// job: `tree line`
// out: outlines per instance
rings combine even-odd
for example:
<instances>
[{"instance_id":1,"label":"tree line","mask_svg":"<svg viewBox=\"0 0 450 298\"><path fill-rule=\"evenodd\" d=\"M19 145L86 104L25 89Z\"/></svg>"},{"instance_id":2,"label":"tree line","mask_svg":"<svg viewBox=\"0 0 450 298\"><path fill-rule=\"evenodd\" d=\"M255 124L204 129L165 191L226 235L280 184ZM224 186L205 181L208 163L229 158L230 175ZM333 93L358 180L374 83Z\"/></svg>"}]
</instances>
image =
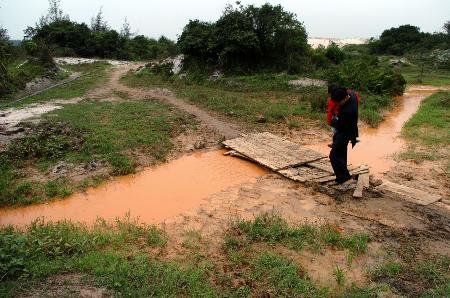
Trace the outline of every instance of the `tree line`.
<instances>
[{"instance_id":1,"label":"tree line","mask_svg":"<svg viewBox=\"0 0 450 298\"><path fill-rule=\"evenodd\" d=\"M177 54L177 47L174 41L162 36L159 39L149 38L143 35L135 35L126 18L120 31L113 30L104 19L102 9L91 20L91 24L80 23L70 20L69 16L64 14L60 7L60 0L49 0L50 7L46 15L40 18L34 27L30 26L25 31L25 38L23 44L28 53L33 54L43 44L48 45L55 56L69 56L92 57L116 59L129 60L150 60Z\"/></svg>"}]
</instances>

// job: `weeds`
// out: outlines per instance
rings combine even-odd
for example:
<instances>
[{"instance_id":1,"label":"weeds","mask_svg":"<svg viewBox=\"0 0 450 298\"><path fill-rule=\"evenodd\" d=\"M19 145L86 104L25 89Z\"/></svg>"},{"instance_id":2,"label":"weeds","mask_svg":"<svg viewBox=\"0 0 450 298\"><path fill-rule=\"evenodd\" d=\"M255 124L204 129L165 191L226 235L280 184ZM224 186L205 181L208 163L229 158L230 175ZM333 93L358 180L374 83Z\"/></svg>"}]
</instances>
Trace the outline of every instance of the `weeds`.
<instances>
[{"instance_id":1,"label":"weeds","mask_svg":"<svg viewBox=\"0 0 450 298\"><path fill-rule=\"evenodd\" d=\"M409 148L399 154L399 158L413 160L420 163L426 160L435 160L439 159L448 160L448 154L447 150L440 151L441 148L446 148L450 142L450 91L441 91L426 98L421 104L417 113L415 114L407 121L402 130L402 134L410 143ZM447 172L450 172L450 163L447 163Z\"/></svg>"},{"instance_id":2,"label":"weeds","mask_svg":"<svg viewBox=\"0 0 450 298\"><path fill-rule=\"evenodd\" d=\"M424 100L419 108L418 112L409 119L404 126L402 133L403 136L418 143L429 147L436 146L447 146L450 142L450 122L449 118L450 108L450 91L442 91L428 97Z\"/></svg>"},{"instance_id":3,"label":"weeds","mask_svg":"<svg viewBox=\"0 0 450 298\"><path fill-rule=\"evenodd\" d=\"M251 274L251 278L257 283L260 290L265 290L266 293L271 293L276 296L289 297L327 297L327 290L320 290L313 286L304 270L300 268L291 261L284 257L273 253L263 253L251 261L252 270Z\"/></svg>"},{"instance_id":4,"label":"weeds","mask_svg":"<svg viewBox=\"0 0 450 298\"><path fill-rule=\"evenodd\" d=\"M15 103L7 101L0 103L0 109L12 107L18 107L33 103L44 102L53 99L68 99L83 96L90 90L99 84L105 81L107 77L106 74L106 70L108 69L109 65L102 62L91 63L93 64L69 65L65 66L67 69L80 72L83 72L83 77L61 86L44 91L36 95Z\"/></svg>"},{"instance_id":5,"label":"weeds","mask_svg":"<svg viewBox=\"0 0 450 298\"><path fill-rule=\"evenodd\" d=\"M343 286L345 282L345 273L343 269L341 267L337 266L336 266L333 271L333 275L335 276L336 281L339 286Z\"/></svg>"},{"instance_id":6,"label":"weeds","mask_svg":"<svg viewBox=\"0 0 450 298\"><path fill-rule=\"evenodd\" d=\"M438 255L421 261L413 261L407 264L401 262L391 261L381 265L374 269L371 274L374 280L386 282L400 293L412 296L423 297L447 297L450 293L450 258Z\"/></svg>"},{"instance_id":7,"label":"weeds","mask_svg":"<svg viewBox=\"0 0 450 298\"><path fill-rule=\"evenodd\" d=\"M327 245L340 249L346 249L351 254L356 256L365 253L367 249L367 245L370 240L370 235L358 233L350 235L344 235L332 226L328 225L321 226L303 225L290 227L284 219L276 215L266 213L257 217L252 221L238 221L235 225L235 229L240 233L244 233L249 240L255 242L266 242L270 244L280 243L284 244L293 249L300 250L307 246L313 249L317 249Z\"/></svg>"},{"instance_id":8,"label":"weeds","mask_svg":"<svg viewBox=\"0 0 450 298\"><path fill-rule=\"evenodd\" d=\"M169 80L145 70L137 74L129 74L121 80L132 87L159 87L170 88L179 96L204 107L238 119L256 126L261 114L268 123L278 123L295 116L315 120L321 120L325 127L324 115L326 110L328 96L324 87L307 87L297 88L288 84L289 80L298 79L294 76L282 75L259 75L240 77L221 78L215 81L202 80L190 78L182 79L173 78ZM378 125L382 119L380 112L391 105L392 101L389 97L374 95L362 94L361 118L373 126ZM298 127L297 123L288 121L287 124L292 128Z\"/></svg>"}]
</instances>

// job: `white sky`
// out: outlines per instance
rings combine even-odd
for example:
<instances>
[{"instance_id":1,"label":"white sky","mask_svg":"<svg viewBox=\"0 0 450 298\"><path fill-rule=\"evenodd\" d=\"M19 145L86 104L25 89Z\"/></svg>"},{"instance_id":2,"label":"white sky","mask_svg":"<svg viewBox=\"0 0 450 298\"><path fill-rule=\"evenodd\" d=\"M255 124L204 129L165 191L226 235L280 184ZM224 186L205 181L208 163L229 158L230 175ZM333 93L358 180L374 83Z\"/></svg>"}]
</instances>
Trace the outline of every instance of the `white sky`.
<instances>
[{"instance_id":1,"label":"white sky","mask_svg":"<svg viewBox=\"0 0 450 298\"><path fill-rule=\"evenodd\" d=\"M250 4L260 5L267 2L274 4L281 4L286 10L296 13L299 20L305 24L309 37L334 37L339 38L362 37L378 37L383 30L405 24L410 24L418 26L424 31L429 32L439 31L445 22L450 19L450 0L280 0L276 1L268 0L242 0L243 5ZM214 21L219 18L226 4L236 2L223 0L73 0L62 0L61 4L64 11L72 20L89 24L92 16L96 15L100 7L103 7L103 15L112 28L119 30L126 16L134 31L150 37L158 37L163 34L172 39L176 39L189 19L198 19L206 21ZM34 25L41 15L45 14L48 7L48 0L0 0L0 25L7 29L12 39L22 39L24 29L30 25Z\"/></svg>"}]
</instances>

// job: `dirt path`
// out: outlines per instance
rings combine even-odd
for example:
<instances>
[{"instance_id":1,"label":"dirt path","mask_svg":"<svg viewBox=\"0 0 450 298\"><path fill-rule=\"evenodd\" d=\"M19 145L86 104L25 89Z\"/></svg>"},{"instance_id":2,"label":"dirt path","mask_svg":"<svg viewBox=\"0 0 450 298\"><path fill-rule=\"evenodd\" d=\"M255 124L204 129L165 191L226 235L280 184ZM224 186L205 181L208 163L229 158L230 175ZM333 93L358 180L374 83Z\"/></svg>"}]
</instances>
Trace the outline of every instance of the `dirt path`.
<instances>
[{"instance_id":1,"label":"dirt path","mask_svg":"<svg viewBox=\"0 0 450 298\"><path fill-rule=\"evenodd\" d=\"M120 100L114 93L113 91L124 92L129 96L136 99L147 99L156 98L164 101L187 113L193 115L202 123L222 136L226 139L234 138L240 135L240 132L234 127L214 117L209 113L193 105L188 103L181 99L175 97L169 90L163 89L154 89L130 88L120 83L120 78L129 71L138 68L141 64L135 64L131 65L121 65L116 67L111 73L108 83L92 91L88 95L88 97L102 99L109 98L109 100Z\"/></svg>"}]
</instances>

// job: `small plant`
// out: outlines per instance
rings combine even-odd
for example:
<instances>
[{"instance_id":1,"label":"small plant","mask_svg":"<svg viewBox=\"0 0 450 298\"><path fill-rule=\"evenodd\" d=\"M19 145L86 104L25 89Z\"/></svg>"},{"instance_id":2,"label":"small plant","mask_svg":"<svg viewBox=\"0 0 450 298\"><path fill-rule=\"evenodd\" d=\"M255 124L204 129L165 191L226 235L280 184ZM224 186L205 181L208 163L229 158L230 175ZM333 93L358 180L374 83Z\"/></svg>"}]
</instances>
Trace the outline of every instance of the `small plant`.
<instances>
[{"instance_id":1,"label":"small plant","mask_svg":"<svg viewBox=\"0 0 450 298\"><path fill-rule=\"evenodd\" d=\"M109 162L110 162L113 169L112 170L112 175L117 176L130 174L135 172L135 167L134 163L132 159L126 156L118 154L119 155L114 155L109 158Z\"/></svg>"},{"instance_id":2,"label":"small plant","mask_svg":"<svg viewBox=\"0 0 450 298\"><path fill-rule=\"evenodd\" d=\"M47 196L47 197L52 198L58 197L59 198L64 198L68 196L73 192L67 188L66 185L68 184L67 181L61 180L52 180L54 181L49 181L44 185L44 189Z\"/></svg>"},{"instance_id":3,"label":"small plant","mask_svg":"<svg viewBox=\"0 0 450 298\"><path fill-rule=\"evenodd\" d=\"M26 269L26 262L28 258L27 243L27 237L16 232L11 229L6 229L4 230L0 230L0 282L11 279L16 278L22 274Z\"/></svg>"},{"instance_id":4,"label":"small plant","mask_svg":"<svg viewBox=\"0 0 450 298\"><path fill-rule=\"evenodd\" d=\"M343 269L339 266L336 266L333 271L333 275L335 276L335 279L337 283L339 286L343 286L345 282L345 273Z\"/></svg>"}]
</instances>

